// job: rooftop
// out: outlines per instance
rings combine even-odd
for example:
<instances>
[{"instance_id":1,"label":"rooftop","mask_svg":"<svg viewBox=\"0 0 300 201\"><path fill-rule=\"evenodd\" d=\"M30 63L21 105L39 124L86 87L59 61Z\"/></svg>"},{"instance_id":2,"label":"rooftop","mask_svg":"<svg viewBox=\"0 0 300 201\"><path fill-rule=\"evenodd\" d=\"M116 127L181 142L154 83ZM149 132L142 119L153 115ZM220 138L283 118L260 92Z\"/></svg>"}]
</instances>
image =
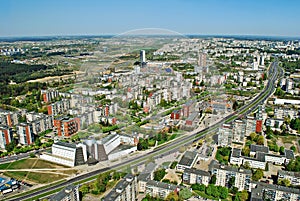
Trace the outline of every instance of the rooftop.
<instances>
[{"instance_id":1,"label":"rooftop","mask_svg":"<svg viewBox=\"0 0 300 201\"><path fill-rule=\"evenodd\" d=\"M209 172L198 169L192 168L186 168L184 171L184 173L192 173L198 175L206 176L210 177L210 173Z\"/></svg>"},{"instance_id":2,"label":"rooftop","mask_svg":"<svg viewBox=\"0 0 300 201\"><path fill-rule=\"evenodd\" d=\"M72 148L76 149L76 144L68 143L60 141L56 142L53 144L56 145L64 147Z\"/></svg>"},{"instance_id":3,"label":"rooftop","mask_svg":"<svg viewBox=\"0 0 300 201\"><path fill-rule=\"evenodd\" d=\"M240 157L241 155L241 149L235 148L233 148L232 151L231 156L234 157Z\"/></svg>"},{"instance_id":4,"label":"rooftop","mask_svg":"<svg viewBox=\"0 0 300 201\"><path fill-rule=\"evenodd\" d=\"M182 157L178 164L180 165L187 166L191 166L194 160L197 156L197 153L196 152L186 151L184 155Z\"/></svg>"},{"instance_id":5,"label":"rooftop","mask_svg":"<svg viewBox=\"0 0 300 201\"><path fill-rule=\"evenodd\" d=\"M255 145L251 144L250 147L250 151L253 152L261 152L268 153L269 151L269 147L268 147L261 145Z\"/></svg>"}]
</instances>

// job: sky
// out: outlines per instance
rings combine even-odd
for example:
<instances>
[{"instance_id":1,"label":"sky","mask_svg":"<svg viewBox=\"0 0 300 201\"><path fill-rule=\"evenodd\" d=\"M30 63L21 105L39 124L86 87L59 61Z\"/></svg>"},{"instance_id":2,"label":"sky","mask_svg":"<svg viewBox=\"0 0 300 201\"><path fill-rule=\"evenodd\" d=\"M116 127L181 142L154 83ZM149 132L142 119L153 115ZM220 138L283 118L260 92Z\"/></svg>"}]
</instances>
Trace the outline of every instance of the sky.
<instances>
[{"instance_id":1,"label":"sky","mask_svg":"<svg viewBox=\"0 0 300 201\"><path fill-rule=\"evenodd\" d=\"M300 4L300 0L111 0L107 1L101 0L0 0L0 37L21 36L39 36L62 35L86 35L119 34L135 29L152 28L159 28L166 29L185 34L216 35L252 35L275 36L300 36L300 17L299 12Z\"/></svg>"}]
</instances>

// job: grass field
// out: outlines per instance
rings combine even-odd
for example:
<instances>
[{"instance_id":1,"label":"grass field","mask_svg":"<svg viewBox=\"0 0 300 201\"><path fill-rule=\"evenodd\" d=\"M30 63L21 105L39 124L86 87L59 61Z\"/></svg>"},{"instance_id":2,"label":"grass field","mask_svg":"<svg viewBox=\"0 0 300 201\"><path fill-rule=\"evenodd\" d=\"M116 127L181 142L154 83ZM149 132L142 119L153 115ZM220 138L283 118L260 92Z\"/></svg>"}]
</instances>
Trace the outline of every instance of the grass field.
<instances>
[{"instance_id":1,"label":"grass field","mask_svg":"<svg viewBox=\"0 0 300 201\"><path fill-rule=\"evenodd\" d=\"M0 169L3 170L7 170L7 171L3 173L6 176L15 178L21 180L26 180L27 182L34 183L48 183L56 181L67 177L67 175L55 174L57 172L70 175L76 173L76 170L56 170L62 168L67 168L67 167L46 161L36 158L27 158L29 159L24 159L4 164L0 164ZM54 169L50 171L47 171L47 173L39 172L34 172L23 171L13 172L8 170L12 170L21 169L44 169L47 168Z\"/></svg>"}]
</instances>

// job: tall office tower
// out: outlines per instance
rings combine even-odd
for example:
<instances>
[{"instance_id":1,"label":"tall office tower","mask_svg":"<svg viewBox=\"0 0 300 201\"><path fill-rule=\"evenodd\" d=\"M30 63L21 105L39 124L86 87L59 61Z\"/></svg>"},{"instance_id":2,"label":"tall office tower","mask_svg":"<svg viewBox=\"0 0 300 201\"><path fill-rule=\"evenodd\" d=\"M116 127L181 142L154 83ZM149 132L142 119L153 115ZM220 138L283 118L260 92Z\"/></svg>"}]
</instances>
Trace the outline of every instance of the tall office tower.
<instances>
[{"instance_id":1,"label":"tall office tower","mask_svg":"<svg viewBox=\"0 0 300 201\"><path fill-rule=\"evenodd\" d=\"M264 56L263 54L260 58L260 65L263 66L264 66Z\"/></svg>"},{"instance_id":2,"label":"tall office tower","mask_svg":"<svg viewBox=\"0 0 300 201\"><path fill-rule=\"evenodd\" d=\"M199 53L198 64L199 67L205 67L206 65L206 53Z\"/></svg>"},{"instance_id":3,"label":"tall office tower","mask_svg":"<svg viewBox=\"0 0 300 201\"><path fill-rule=\"evenodd\" d=\"M140 61L141 63L145 63L146 61L145 50L141 50L140 53Z\"/></svg>"}]
</instances>

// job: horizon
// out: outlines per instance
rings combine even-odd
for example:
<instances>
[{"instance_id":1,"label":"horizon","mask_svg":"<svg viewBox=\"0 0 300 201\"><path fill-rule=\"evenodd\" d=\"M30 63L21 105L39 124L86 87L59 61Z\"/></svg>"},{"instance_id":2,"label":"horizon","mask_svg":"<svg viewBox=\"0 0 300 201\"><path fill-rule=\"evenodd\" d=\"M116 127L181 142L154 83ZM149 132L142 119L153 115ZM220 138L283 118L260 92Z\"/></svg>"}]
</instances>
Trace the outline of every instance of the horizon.
<instances>
[{"instance_id":1,"label":"horizon","mask_svg":"<svg viewBox=\"0 0 300 201\"><path fill-rule=\"evenodd\" d=\"M111 35L122 34L128 30L132 30L142 27L156 27L170 30L187 35L248 35L288 37L300 37L300 29L297 25L300 19L297 13L300 6L300 2L295 0L284 1L276 0L261 0L246 1L230 0L225 2L221 0L201 1L190 0L186 1L180 0L168 0L162 1L154 0L150 2L133 0L125 1L116 0L108 1L100 1L92 0L82 1L78 0L70 1L61 1L57 0L47 1L30 0L26 1L14 0L12 1L3 1L0 10L0 17L5 20L0 21L0 37L64 36L72 35Z\"/></svg>"}]
</instances>

